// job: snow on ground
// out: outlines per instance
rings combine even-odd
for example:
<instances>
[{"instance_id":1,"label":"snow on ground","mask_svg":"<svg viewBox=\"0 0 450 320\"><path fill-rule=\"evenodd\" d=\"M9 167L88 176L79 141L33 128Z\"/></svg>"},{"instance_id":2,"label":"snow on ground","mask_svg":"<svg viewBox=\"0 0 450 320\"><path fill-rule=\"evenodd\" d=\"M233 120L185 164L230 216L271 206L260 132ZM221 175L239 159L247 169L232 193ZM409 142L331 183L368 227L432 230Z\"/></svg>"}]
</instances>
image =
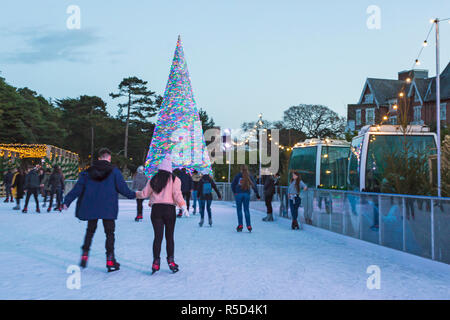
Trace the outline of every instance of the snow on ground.
<instances>
[{"instance_id":1,"label":"snow on ground","mask_svg":"<svg viewBox=\"0 0 450 320\"><path fill-rule=\"evenodd\" d=\"M106 273L103 227L100 222L95 236L88 268L81 272L81 290L69 290L66 285L68 265L78 264L85 227L85 223L74 218L74 206L63 213L46 213L36 214L31 209L27 215L11 210L12 204L0 203L0 299L358 299L450 299L450 266L313 227L307 226L304 231L290 230L290 221L279 217L274 223L261 222L264 212L252 210L253 232L236 233L237 218L232 203L218 202L213 203L213 227L198 227L199 215L177 219L175 235L175 257L181 271L172 275L165 262L165 242L161 256L163 261L161 271L151 276L153 232L147 205L143 223L134 222L135 202L131 200L121 200L116 235L116 256L121 265L120 272ZM366 272L369 265L378 265L381 270L381 289L369 290L366 283L369 276ZM31 199L30 209L35 206Z\"/></svg>"}]
</instances>

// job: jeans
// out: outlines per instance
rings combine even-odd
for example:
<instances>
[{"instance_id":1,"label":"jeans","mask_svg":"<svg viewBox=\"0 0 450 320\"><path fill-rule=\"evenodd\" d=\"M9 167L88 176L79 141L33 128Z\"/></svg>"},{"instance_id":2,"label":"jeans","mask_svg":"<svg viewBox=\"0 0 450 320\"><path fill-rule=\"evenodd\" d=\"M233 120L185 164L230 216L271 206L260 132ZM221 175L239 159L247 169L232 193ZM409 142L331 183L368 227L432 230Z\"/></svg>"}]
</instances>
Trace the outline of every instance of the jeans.
<instances>
[{"instance_id":1,"label":"jeans","mask_svg":"<svg viewBox=\"0 0 450 320\"><path fill-rule=\"evenodd\" d=\"M238 223L239 225L243 225L242 209L242 205L244 209L246 223L247 227L251 226L250 215L249 205L250 199L250 193L244 192L240 193L235 194L235 198L237 211Z\"/></svg>"},{"instance_id":2,"label":"jeans","mask_svg":"<svg viewBox=\"0 0 450 320\"><path fill-rule=\"evenodd\" d=\"M111 220L103 219L103 223L104 231L106 235L106 240L105 244L106 254L109 256L114 255L115 231L115 220ZM83 252L89 252L91 245L93 237L95 233L97 227L98 219L90 220L88 222L84 243L82 247Z\"/></svg>"},{"instance_id":3,"label":"jeans","mask_svg":"<svg viewBox=\"0 0 450 320\"><path fill-rule=\"evenodd\" d=\"M297 220L298 216L298 211L300 204L300 197L294 197L294 199L290 199L289 202L289 204L291 212L292 218L293 220Z\"/></svg>"},{"instance_id":4,"label":"jeans","mask_svg":"<svg viewBox=\"0 0 450 320\"><path fill-rule=\"evenodd\" d=\"M8 198L6 199L11 198L12 201L13 196L12 198L11 185L9 184L5 184L6 198Z\"/></svg>"},{"instance_id":5,"label":"jeans","mask_svg":"<svg viewBox=\"0 0 450 320\"><path fill-rule=\"evenodd\" d=\"M199 203L199 208L200 206L200 201L197 197L198 191L194 190L192 193L193 203L194 212L196 212L197 204L198 201Z\"/></svg>"},{"instance_id":6,"label":"jeans","mask_svg":"<svg viewBox=\"0 0 450 320\"><path fill-rule=\"evenodd\" d=\"M166 245L167 257L174 257L174 231L176 219L176 210L174 205L164 204L153 204L151 212L151 219L154 230L153 255L154 259L160 258L161 246L165 230Z\"/></svg>"},{"instance_id":7,"label":"jeans","mask_svg":"<svg viewBox=\"0 0 450 320\"><path fill-rule=\"evenodd\" d=\"M207 212L208 214L208 218L211 219L211 208L212 200L199 200L199 203L201 219L204 219L205 205L206 205Z\"/></svg>"}]
</instances>

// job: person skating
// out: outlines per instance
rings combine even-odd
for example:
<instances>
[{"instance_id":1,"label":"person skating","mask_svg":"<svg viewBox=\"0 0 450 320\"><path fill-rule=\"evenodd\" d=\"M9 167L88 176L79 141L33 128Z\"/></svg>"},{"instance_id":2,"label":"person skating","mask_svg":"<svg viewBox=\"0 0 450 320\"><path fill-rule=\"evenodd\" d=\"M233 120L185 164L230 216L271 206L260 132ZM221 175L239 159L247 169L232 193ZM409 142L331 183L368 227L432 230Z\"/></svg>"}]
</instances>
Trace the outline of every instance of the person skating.
<instances>
[{"instance_id":1,"label":"person skating","mask_svg":"<svg viewBox=\"0 0 450 320\"><path fill-rule=\"evenodd\" d=\"M300 192L301 188L305 191L307 190L307 186L301 179L301 175L297 171L293 171L291 181L288 188L289 205L290 207L292 218L292 223L291 227L293 230L300 229L298 222L298 210L301 203Z\"/></svg>"},{"instance_id":2,"label":"person skating","mask_svg":"<svg viewBox=\"0 0 450 320\"><path fill-rule=\"evenodd\" d=\"M212 225L212 215L211 211L212 197L212 190L214 189L220 201L222 199L221 195L213 179L209 175L208 173L204 173L197 186L197 191L199 202L199 208L201 219L199 223L200 227L202 227L204 223L204 219L205 205L207 210L208 216L208 222L211 227Z\"/></svg>"},{"instance_id":3,"label":"person skating","mask_svg":"<svg viewBox=\"0 0 450 320\"><path fill-rule=\"evenodd\" d=\"M181 191L181 180L172 173L172 163L170 155L167 155L158 167L158 171L148 183L142 191L137 193L137 197L142 199L149 197L149 206L151 206L151 219L154 231L153 252L152 274L160 270L160 259L161 245L165 231L167 258L168 265L171 271L177 272L179 267L174 260L174 232L176 220L176 206L182 208L182 211L186 211L186 204Z\"/></svg>"},{"instance_id":4,"label":"person skating","mask_svg":"<svg viewBox=\"0 0 450 320\"><path fill-rule=\"evenodd\" d=\"M142 166L137 167L137 172L133 179L132 189L135 191L142 191L143 189L146 185L148 181L148 177L144 174L144 167ZM137 215L135 219L136 222L142 221L143 217L143 203L144 199L136 199L137 205Z\"/></svg>"},{"instance_id":5,"label":"person skating","mask_svg":"<svg viewBox=\"0 0 450 320\"><path fill-rule=\"evenodd\" d=\"M35 167L31 167L25 177L25 182L24 187L26 194L26 196L24 208L21 212L26 213L28 212L28 205L31 195L33 195L35 201L36 207L36 212L40 214L39 202L38 197L40 186L40 181L38 172L36 168Z\"/></svg>"},{"instance_id":6,"label":"person skating","mask_svg":"<svg viewBox=\"0 0 450 320\"><path fill-rule=\"evenodd\" d=\"M264 221L273 221L273 214L272 201L276 190L276 186L278 185L279 178L279 174L277 173L273 176L267 176L267 178L264 184L264 197L267 210L267 216L262 219Z\"/></svg>"},{"instance_id":7,"label":"person skating","mask_svg":"<svg viewBox=\"0 0 450 320\"><path fill-rule=\"evenodd\" d=\"M5 203L12 202L14 201L11 192L11 188L12 184L13 174L9 168L3 178L3 182L2 184L5 188L6 195L6 199L4 201Z\"/></svg>"},{"instance_id":8,"label":"person skating","mask_svg":"<svg viewBox=\"0 0 450 320\"><path fill-rule=\"evenodd\" d=\"M88 258L91 245L97 226L98 220L102 219L104 229L106 236L105 248L106 250L106 265L108 272L119 270L120 266L115 257L114 251L115 239L115 221L118 215L118 195L119 193L129 199L135 199L137 194L129 189L119 169L111 164L111 151L106 148L102 148L99 152L98 160L94 161L93 165L86 170L80 173L79 178L73 189L65 196L63 206L66 210L74 200L78 198L76 205L76 217L83 221L88 221L87 228L82 249L82 254L80 266L84 268L87 266Z\"/></svg>"},{"instance_id":9,"label":"person skating","mask_svg":"<svg viewBox=\"0 0 450 320\"><path fill-rule=\"evenodd\" d=\"M250 189L252 188L254 191L258 200L261 199L259 195L254 178L250 176L247 165L241 165L241 172L236 175L232 181L231 188L235 196L236 205L238 221L238 227L235 229L239 232L241 232L243 228L242 206L244 209L246 224L248 231L251 232L252 230L250 215L249 205L250 199Z\"/></svg>"},{"instance_id":10,"label":"person skating","mask_svg":"<svg viewBox=\"0 0 450 320\"><path fill-rule=\"evenodd\" d=\"M182 168L178 173L178 176L181 182L181 189L183 197L184 198L187 205L186 216L189 216L190 201L191 193L192 189L193 191L193 181L191 175L187 172L186 168ZM178 217L182 217L182 211L180 208L178 215Z\"/></svg>"},{"instance_id":11,"label":"person skating","mask_svg":"<svg viewBox=\"0 0 450 320\"><path fill-rule=\"evenodd\" d=\"M64 185L64 180L61 172L58 166L55 166L49 178L48 184L50 191L50 200L49 205L46 212L50 212L52 207L54 195L56 195L56 205L55 210L59 210L61 213L62 209L62 189Z\"/></svg>"},{"instance_id":12,"label":"person skating","mask_svg":"<svg viewBox=\"0 0 450 320\"><path fill-rule=\"evenodd\" d=\"M197 203L199 203L198 197L198 193L197 188L198 190L198 185L202 176L203 175L199 174L197 170L194 170L193 173L192 178L193 182L192 201L193 199L193 213L195 216L197 209ZM200 211L200 207L199 205L199 209Z\"/></svg>"},{"instance_id":13,"label":"person skating","mask_svg":"<svg viewBox=\"0 0 450 320\"><path fill-rule=\"evenodd\" d=\"M23 168L18 168L16 172L14 174L12 182L12 197L17 200L16 201L16 206L12 208L14 209L12 210L20 210L20 202L24 195L25 174L25 172Z\"/></svg>"},{"instance_id":14,"label":"person skating","mask_svg":"<svg viewBox=\"0 0 450 320\"><path fill-rule=\"evenodd\" d=\"M46 169L44 173L44 175L41 181L41 185L43 185L43 194L44 192L43 199L44 197L43 202L42 208L46 207L47 197L50 197L51 193L51 189L49 183L50 178L51 174L51 170L50 169Z\"/></svg>"}]
</instances>

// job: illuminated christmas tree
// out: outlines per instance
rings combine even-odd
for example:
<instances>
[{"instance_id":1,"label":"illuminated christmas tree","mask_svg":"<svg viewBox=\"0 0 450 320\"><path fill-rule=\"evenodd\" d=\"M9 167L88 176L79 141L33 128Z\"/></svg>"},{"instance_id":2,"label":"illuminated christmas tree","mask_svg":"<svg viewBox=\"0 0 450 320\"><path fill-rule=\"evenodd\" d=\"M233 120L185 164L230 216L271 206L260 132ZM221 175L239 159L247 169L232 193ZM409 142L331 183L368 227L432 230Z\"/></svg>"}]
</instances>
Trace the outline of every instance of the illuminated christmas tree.
<instances>
[{"instance_id":1,"label":"illuminated christmas tree","mask_svg":"<svg viewBox=\"0 0 450 320\"><path fill-rule=\"evenodd\" d=\"M186 168L190 171L194 170L211 173L211 164L205 143L201 123L192 90L190 78L185 59L180 36L179 36L163 100L154 131L152 139L145 164L145 172L147 176L153 176L156 172L158 166L169 152L171 155L173 168Z\"/></svg>"}]
</instances>

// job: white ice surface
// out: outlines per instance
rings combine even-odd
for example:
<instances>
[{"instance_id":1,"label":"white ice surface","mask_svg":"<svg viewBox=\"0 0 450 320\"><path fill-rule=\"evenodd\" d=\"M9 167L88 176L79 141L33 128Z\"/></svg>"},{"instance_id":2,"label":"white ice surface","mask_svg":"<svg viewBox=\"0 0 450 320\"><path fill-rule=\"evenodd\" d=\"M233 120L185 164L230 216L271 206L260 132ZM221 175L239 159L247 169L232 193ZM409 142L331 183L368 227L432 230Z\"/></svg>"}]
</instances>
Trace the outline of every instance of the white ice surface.
<instances>
[{"instance_id":1,"label":"white ice surface","mask_svg":"<svg viewBox=\"0 0 450 320\"><path fill-rule=\"evenodd\" d=\"M80 250L86 223L78 221L74 216L74 206L63 213L33 213L34 201L30 200L30 213L24 214L11 210L12 204L0 203L0 299L450 299L450 266L309 226L302 231L290 231L290 221L279 217L274 223L261 222L264 212L252 210L252 223L254 230L250 235L245 229L241 234L234 231L237 223L235 210L231 203L213 202L213 227L198 227L199 215L177 219L175 233L175 258L181 269L178 273L172 275L165 262L165 241L161 253L162 269L152 277L151 272L153 231L149 217L149 207L145 207L144 222L134 223L135 209L135 200L121 200L119 217L116 229L116 256L121 265L120 272L106 273L103 227L100 222L95 236L88 267L81 273L81 290L69 290L66 286L67 266L79 263ZM369 290L365 284L369 275L365 271L369 265L378 265L381 270L381 289Z\"/></svg>"}]
</instances>

